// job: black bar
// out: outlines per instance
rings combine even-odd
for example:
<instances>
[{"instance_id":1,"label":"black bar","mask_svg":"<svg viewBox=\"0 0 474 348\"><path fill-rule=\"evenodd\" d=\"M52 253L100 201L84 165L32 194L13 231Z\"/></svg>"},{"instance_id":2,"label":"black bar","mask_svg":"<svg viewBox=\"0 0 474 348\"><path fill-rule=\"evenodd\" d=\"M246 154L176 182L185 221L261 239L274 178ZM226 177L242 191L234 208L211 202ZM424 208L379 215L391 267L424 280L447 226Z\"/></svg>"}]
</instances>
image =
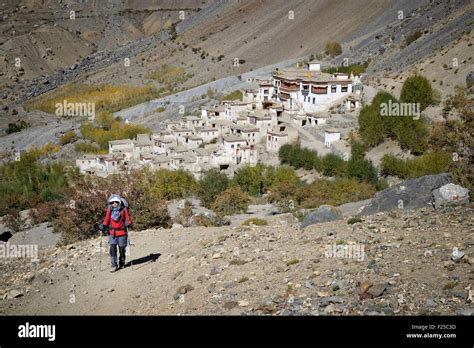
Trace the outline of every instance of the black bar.
<instances>
[{"instance_id":1,"label":"black bar","mask_svg":"<svg viewBox=\"0 0 474 348\"><path fill-rule=\"evenodd\" d=\"M203 345L254 344L258 345L283 344L290 347L301 344L356 345L375 345L379 346L394 345L437 346L441 345L473 347L474 337L473 333L474 323L473 317L447 316L386 317L382 316L357 317L299 316L286 317L264 316L121 316L2 316L0 320L0 348L37 344L57 346L61 345L94 346L125 344L129 346L139 346L147 343L174 344ZM50 341L46 338L19 338L19 326L27 323L37 325L55 325L55 341ZM436 334L456 334L455 338L442 337L408 338L407 334L431 335Z\"/></svg>"}]
</instances>

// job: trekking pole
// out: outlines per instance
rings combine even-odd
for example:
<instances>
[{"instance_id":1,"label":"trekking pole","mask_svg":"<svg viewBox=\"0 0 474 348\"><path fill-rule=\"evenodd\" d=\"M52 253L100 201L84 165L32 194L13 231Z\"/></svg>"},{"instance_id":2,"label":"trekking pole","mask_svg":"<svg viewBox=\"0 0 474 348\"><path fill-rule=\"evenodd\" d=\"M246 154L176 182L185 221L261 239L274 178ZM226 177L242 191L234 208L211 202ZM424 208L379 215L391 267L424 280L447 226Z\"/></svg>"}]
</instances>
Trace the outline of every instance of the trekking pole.
<instances>
[{"instance_id":1,"label":"trekking pole","mask_svg":"<svg viewBox=\"0 0 474 348\"><path fill-rule=\"evenodd\" d=\"M100 235L101 233L100 244L100 263L99 261L100 266L99 267L100 271L102 271L102 267L101 263L102 259L102 255L103 239L103 233L101 230Z\"/></svg>"},{"instance_id":2,"label":"trekking pole","mask_svg":"<svg viewBox=\"0 0 474 348\"><path fill-rule=\"evenodd\" d=\"M133 261L131 259L131 240L132 239L128 238L129 254L128 256L130 257L130 265L133 271ZM129 236L129 232L127 228L128 237Z\"/></svg>"}]
</instances>

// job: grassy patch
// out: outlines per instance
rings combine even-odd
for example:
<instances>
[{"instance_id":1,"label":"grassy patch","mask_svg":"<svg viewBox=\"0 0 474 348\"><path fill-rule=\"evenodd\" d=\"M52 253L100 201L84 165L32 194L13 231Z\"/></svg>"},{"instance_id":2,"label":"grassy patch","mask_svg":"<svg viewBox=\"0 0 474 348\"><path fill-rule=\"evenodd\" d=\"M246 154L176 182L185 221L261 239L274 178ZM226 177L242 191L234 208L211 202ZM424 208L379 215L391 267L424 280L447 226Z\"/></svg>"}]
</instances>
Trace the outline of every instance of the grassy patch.
<instances>
[{"instance_id":1,"label":"grassy patch","mask_svg":"<svg viewBox=\"0 0 474 348\"><path fill-rule=\"evenodd\" d=\"M222 97L221 100L242 100L243 96L241 91L240 90L236 90Z\"/></svg>"},{"instance_id":2,"label":"grassy patch","mask_svg":"<svg viewBox=\"0 0 474 348\"><path fill-rule=\"evenodd\" d=\"M193 77L193 74L186 72L185 68L181 67L171 66L173 65L163 64L159 70L153 72L146 75L146 78L152 79L157 81L160 83L165 85L170 90L174 89L177 85L182 84L188 80Z\"/></svg>"},{"instance_id":3,"label":"grassy patch","mask_svg":"<svg viewBox=\"0 0 474 348\"><path fill-rule=\"evenodd\" d=\"M447 283L443 286L443 290L450 290L457 286L458 284L458 282L456 281L451 281Z\"/></svg>"},{"instance_id":4,"label":"grassy patch","mask_svg":"<svg viewBox=\"0 0 474 348\"><path fill-rule=\"evenodd\" d=\"M230 265L243 265L247 263L246 261L238 258L234 258L234 259L230 261Z\"/></svg>"},{"instance_id":5,"label":"grassy patch","mask_svg":"<svg viewBox=\"0 0 474 348\"><path fill-rule=\"evenodd\" d=\"M353 224L362 222L362 219L361 219L357 217L352 217L348 219L347 223L349 224Z\"/></svg>"},{"instance_id":6,"label":"grassy patch","mask_svg":"<svg viewBox=\"0 0 474 348\"><path fill-rule=\"evenodd\" d=\"M287 267L288 266L290 266L296 264L300 262L298 259L293 259L286 262Z\"/></svg>"},{"instance_id":7,"label":"grassy patch","mask_svg":"<svg viewBox=\"0 0 474 348\"><path fill-rule=\"evenodd\" d=\"M258 218L251 218L246 220L240 225L244 226L248 226L252 224L255 225L259 226L268 225L268 223L266 220Z\"/></svg>"}]
</instances>

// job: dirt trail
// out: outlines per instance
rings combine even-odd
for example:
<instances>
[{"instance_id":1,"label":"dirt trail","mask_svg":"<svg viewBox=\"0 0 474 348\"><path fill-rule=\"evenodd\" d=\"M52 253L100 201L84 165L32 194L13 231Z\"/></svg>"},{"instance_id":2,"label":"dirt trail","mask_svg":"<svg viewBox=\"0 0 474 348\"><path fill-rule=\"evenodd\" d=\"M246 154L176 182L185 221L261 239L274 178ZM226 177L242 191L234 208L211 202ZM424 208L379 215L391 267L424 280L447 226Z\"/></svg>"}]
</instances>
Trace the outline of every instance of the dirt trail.
<instances>
[{"instance_id":1,"label":"dirt trail","mask_svg":"<svg viewBox=\"0 0 474 348\"><path fill-rule=\"evenodd\" d=\"M472 207L463 207L440 212L429 209L407 212L396 211L368 217L362 222L351 225L344 220L310 226L302 232L291 214L268 216L268 226L204 228L200 227L167 230L159 229L131 233L132 247L128 260L135 260L134 265L114 273L109 272L108 255L102 254L103 271L99 270L99 239L84 241L68 247L45 249L39 263L35 264L26 259L1 259L0 313L13 315L104 314L209 314L348 315L447 314L474 314L474 306L469 300L473 287L472 263L474 259L474 218ZM327 247L336 245L364 246L363 260L356 257L326 257ZM375 298L360 299L361 283L371 281ZM450 259L453 247L457 247L466 253L460 263L454 263Z\"/></svg>"}]
</instances>

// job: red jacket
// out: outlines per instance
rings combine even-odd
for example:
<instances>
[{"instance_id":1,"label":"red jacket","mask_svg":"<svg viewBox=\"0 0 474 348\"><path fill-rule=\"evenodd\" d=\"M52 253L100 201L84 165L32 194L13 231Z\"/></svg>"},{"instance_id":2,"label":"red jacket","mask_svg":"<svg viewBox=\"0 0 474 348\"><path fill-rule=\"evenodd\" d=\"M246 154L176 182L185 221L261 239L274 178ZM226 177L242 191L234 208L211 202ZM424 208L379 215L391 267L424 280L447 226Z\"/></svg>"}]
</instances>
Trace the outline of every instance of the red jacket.
<instances>
[{"instance_id":1,"label":"red jacket","mask_svg":"<svg viewBox=\"0 0 474 348\"><path fill-rule=\"evenodd\" d=\"M115 220L111 218L111 211L110 206L107 210L105 218L103 224L105 226L110 226L109 231L110 229L110 235L121 236L123 236L127 234L126 230L125 221L127 221L129 227L132 223L127 208L123 208L120 212L120 217L119 221L115 221Z\"/></svg>"}]
</instances>

